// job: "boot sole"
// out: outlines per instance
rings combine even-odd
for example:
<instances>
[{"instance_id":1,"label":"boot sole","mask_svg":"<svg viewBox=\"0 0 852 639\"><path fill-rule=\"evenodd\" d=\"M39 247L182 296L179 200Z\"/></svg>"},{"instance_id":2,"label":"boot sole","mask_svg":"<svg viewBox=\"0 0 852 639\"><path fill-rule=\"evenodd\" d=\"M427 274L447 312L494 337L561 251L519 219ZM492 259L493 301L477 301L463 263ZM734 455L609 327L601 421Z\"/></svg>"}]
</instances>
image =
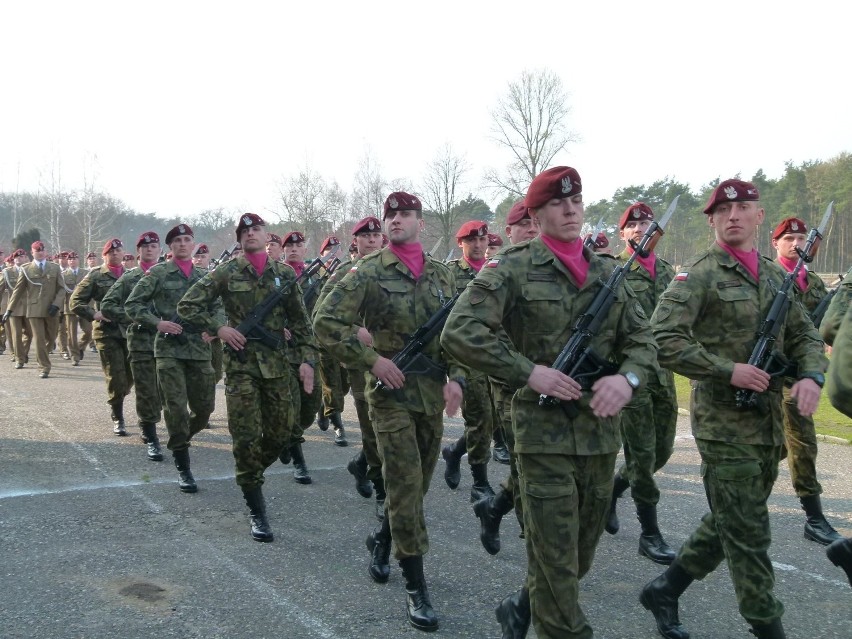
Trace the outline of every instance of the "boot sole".
<instances>
[{"instance_id":1,"label":"boot sole","mask_svg":"<svg viewBox=\"0 0 852 639\"><path fill-rule=\"evenodd\" d=\"M807 529L803 535L804 539L817 543L823 546L828 546L835 541L844 538L837 532L837 537L831 538L823 538L808 532Z\"/></svg>"},{"instance_id":2,"label":"boot sole","mask_svg":"<svg viewBox=\"0 0 852 639\"><path fill-rule=\"evenodd\" d=\"M180 491L184 493L195 493L199 492L197 486L189 486L185 487L180 487Z\"/></svg>"},{"instance_id":3,"label":"boot sole","mask_svg":"<svg viewBox=\"0 0 852 639\"><path fill-rule=\"evenodd\" d=\"M162 455L153 455L155 456L148 455L147 457L149 461L156 462L162 462L164 458Z\"/></svg>"},{"instance_id":4,"label":"boot sole","mask_svg":"<svg viewBox=\"0 0 852 639\"><path fill-rule=\"evenodd\" d=\"M439 630L439 624L437 623L433 625L429 626L419 625L409 618L409 624L416 629L425 632L433 632Z\"/></svg>"},{"instance_id":5,"label":"boot sole","mask_svg":"<svg viewBox=\"0 0 852 639\"><path fill-rule=\"evenodd\" d=\"M251 536L253 540L258 542L265 543L274 542L274 535L270 534L270 535L257 536L252 532Z\"/></svg>"},{"instance_id":6,"label":"boot sole","mask_svg":"<svg viewBox=\"0 0 852 639\"><path fill-rule=\"evenodd\" d=\"M648 558L648 559L657 564L667 566L672 564L676 556L673 556L669 558L655 558L648 554L644 552L640 549L637 554L642 557Z\"/></svg>"},{"instance_id":7,"label":"boot sole","mask_svg":"<svg viewBox=\"0 0 852 639\"><path fill-rule=\"evenodd\" d=\"M312 479L310 478L294 478L294 481L299 484L304 485L308 485L312 483Z\"/></svg>"}]
</instances>

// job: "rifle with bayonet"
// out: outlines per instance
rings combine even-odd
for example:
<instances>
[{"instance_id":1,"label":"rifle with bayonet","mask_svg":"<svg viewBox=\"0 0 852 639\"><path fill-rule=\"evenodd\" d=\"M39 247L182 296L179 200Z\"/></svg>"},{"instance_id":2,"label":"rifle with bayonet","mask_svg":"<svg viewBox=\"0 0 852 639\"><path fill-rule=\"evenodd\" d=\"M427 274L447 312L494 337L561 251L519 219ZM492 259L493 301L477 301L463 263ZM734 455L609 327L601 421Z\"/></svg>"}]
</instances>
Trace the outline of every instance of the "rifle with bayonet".
<instances>
[{"instance_id":1,"label":"rifle with bayonet","mask_svg":"<svg viewBox=\"0 0 852 639\"><path fill-rule=\"evenodd\" d=\"M617 294L633 263L639 257L648 257L664 232L665 227L675 210L680 196L676 196L659 222L653 220L638 243L630 239L630 245L633 250L629 258L622 264L615 267L607 280L589 305L576 321L571 336L551 367L574 379L585 390L589 390L597 379L617 372L618 368L615 364L602 358L593 351L591 343L605 321L611 308L617 299ZM567 416L573 419L580 413L573 401L563 401L541 393L539 399L539 406L550 406L561 405Z\"/></svg>"},{"instance_id":2,"label":"rifle with bayonet","mask_svg":"<svg viewBox=\"0 0 852 639\"><path fill-rule=\"evenodd\" d=\"M603 215L598 221L593 231L584 241L584 246L590 250L594 251L595 246L595 242L598 235L602 230L604 225L604 220Z\"/></svg>"},{"instance_id":3,"label":"rifle with bayonet","mask_svg":"<svg viewBox=\"0 0 852 639\"><path fill-rule=\"evenodd\" d=\"M221 263L229 258L233 253L241 245L238 243L234 243L230 248L223 250L219 257L215 259L211 259L209 266L209 271L216 267Z\"/></svg>"},{"instance_id":4,"label":"rifle with bayonet","mask_svg":"<svg viewBox=\"0 0 852 639\"><path fill-rule=\"evenodd\" d=\"M334 272L341 263L341 261L338 257L334 257L329 263L325 265L326 278L318 277L306 288L303 294L303 299L306 309L310 310L320 294L321 287Z\"/></svg>"},{"instance_id":5,"label":"rifle with bayonet","mask_svg":"<svg viewBox=\"0 0 852 639\"><path fill-rule=\"evenodd\" d=\"M422 352L433 339L441 333L449 314L462 292L458 291L451 299L447 301L422 325L413 334L402 349L391 360L403 374L420 375L426 375L439 379L446 378L446 369L435 363ZM385 388L384 384L380 379L375 386L376 391Z\"/></svg>"},{"instance_id":6,"label":"rifle with bayonet","mask_svg":"<svg viewBox=\"0 0 852 639\"><path fill-rule=\"evenodd\" d=\"M832 300L837 293L844 279L844 275L840 275L837 285L821 299L819 303L811 314L811 319L815 327L819 328L826 312Z\"/></svg>"},{"instance_id":7,"label":"rifle with bayonet","mask_svg":"<svg viewBox=\"0 0 852 639\"><path fill-rule=\"evenodd\" d=\"M756 343L747 363L769 373L771 377L781 376L788 372L790 364L783 354L774 350L774 345L783 326L788 311L793 301L791 289L805 263L811 263L815 256L822 238L823 233L833 212L833 201L828 206L820 225L809 232L804 248L795 247L799 258L793 270L787 273L777 292L756 336ZM736 391L735 397L737 408L750 409L757 407L758 392L741 388Z\"/></svg>"}]
</instances>

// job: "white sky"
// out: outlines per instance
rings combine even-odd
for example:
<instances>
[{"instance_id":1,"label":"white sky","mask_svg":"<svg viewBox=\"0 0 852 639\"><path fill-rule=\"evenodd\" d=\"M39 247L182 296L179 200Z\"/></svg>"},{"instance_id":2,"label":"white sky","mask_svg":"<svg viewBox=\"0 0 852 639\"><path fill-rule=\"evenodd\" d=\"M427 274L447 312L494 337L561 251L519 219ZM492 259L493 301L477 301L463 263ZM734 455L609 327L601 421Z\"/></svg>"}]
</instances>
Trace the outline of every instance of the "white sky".
<instances>
[{"instance_id":1,"label":"white sky","mask_svg":"<svg viewBox=\"0 0 852 639\"><path fill-rule=\"evenodd\" d=\"M482 169L509 161L489 139L489 110L522 70L546 67L559 74L571 95L572 127L583 139L556 160L579 168L587 202L610 197L615 188L672 177L697 187L711 179L764 169L771 178L781 177L785 160L827 159L852 148L852 89L848 78L850 5L839 2L729 2L568 2L440 0L425 2L188 2L49 2L4 0L0 3L2 94L0 101L0 190L35 190L51 165L60 162L63 187L81 187L86 159L96 156L97 185L139 211L179 216L219 207L265 212L276 205L277 183L306 165L349 190L360 159L369 146L387 178L405 178L418 185L427 164L447 141L472 165L468 189L494 204L494 197L480 189Z\"/></svg>"}]
</instances>

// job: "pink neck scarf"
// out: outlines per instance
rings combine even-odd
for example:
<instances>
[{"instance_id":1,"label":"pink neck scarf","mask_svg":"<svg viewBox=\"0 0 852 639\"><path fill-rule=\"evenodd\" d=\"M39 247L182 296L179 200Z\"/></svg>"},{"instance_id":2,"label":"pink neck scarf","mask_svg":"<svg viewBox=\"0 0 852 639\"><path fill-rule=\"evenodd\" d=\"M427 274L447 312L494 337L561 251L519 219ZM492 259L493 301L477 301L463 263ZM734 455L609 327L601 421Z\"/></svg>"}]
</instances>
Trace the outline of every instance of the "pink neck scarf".
<instances>
[{"instance_id":1,"label":"pink neck scarf","mask_svg":"<svg viewBox=\"0 0 852 639\"><path fill-rule=\"evenodd\" d=\"M248 260L253 267L259 277L262 276L264 270L268 259L268 255L262 251L257 253L244 253L244 257Z\"/></svg>"},{"instance_id":2,"label":"pink neck scarf","mask_svg":"<svg viewBox=\"0 0 852 639\"><path fill-rule=\"evenodd\" d=\"M585 283L589 267L589 263L583 254L583 242L580 237L571 242L564 242L542 234L540 237L542 241L554 254L567 269L579 287Z\"/></svg>"},{"instance_id":3,"label":"pink neck scarf","mask_svg":"<svg viewBox=\"0 0 852 639\"><path fill-rule=\"evenodd\" d=\"M189 278L193 268L193 264L191 259L185 260L180 260L173 257L173 263L178 266L181 271L185 277Z\"/></svg>"},{"instance_id":4,"label":"pink neck scarf","mask_svg":"<svg viewBox=\"0 0 852 639\"><path fill-rule=\"evenodd\" d=\"M411 272L415 280L418 280L423 271L425 258L423 253L422 246L418 241L414 243L398 244L391 243L389 247L392 253L397 256L400 260Z\"/></svg>"},{"instance_id":5,"label":"pink neck scarf","mask_svg":"<svg viewBox=\"0 0 852 639\"><path fill-rule=\"evenodd\" d=\"M796 280L796 285L801 291L805 291L807 288L807 270L803 265L798 274ZM788 273L792 273L798 261L797 259L791 259L781 256L778 257L779 262L785 269Z\"/></svg>"},{"instance_id":6,"label":"pink neck scarf","mask_svg":"<svg viewBox=\"0 0 852 639\"><path fill-rule=\"evenodd\" d=\"M473 270L478 273L484 265L487 260L484 258L480 260L475 260L464 258L466 262L470 265Z\"/></svg>"},{"instance_id":7,"label":"pink neck scarf","mask_svg":"<svg viewBox=\"0 0 852 639\"><path fill-rule=\"evenodd\" d=\"M140 261L140 267L143 273L146 273L151 267L157 263L158 262L148 262Z\"/></svg>"},{"instance_id":8,"label":"pink neck scarf","mask_svg":"<svg viewBox=\"0 0 852 639\"><path fill-rule=\"evenodd\" d=\"M637 254L635 261L647 271L652 279L652 280L656 280L656 254L651 251L647 257L643 257ZM628 250L632 255L634 252L632 247L628 246Z\"/></svg>"},{"instance_id":9,"label":"pink neck scarf","mask_svg":"<svg viewBox=\"0 0 852 639\"><path fill-rule=\"evenodd\" d=\"M305 268L305 263L300 261L301 262L289 262L289 261L285 263L292 268L296 273L297 277L301 276L301 275Z\"/></svg>"},{"instance_id":10,"label":"pink neck scarf","mask_svg":"<svg viewBox=\"0 0 852 639\"><path fill-rule=\"evenodd\" d=\"M109 269L116 278L120 278L122 274L123 274L125 269L124 269L123 265L115 266L108 265Z\"/></svg>"},{"instance_id":11,"label":"pink neck scarf","mask_svg":"<svg viewBox=\"0 0 852 639\"><path fill-rule=\"evenodd\" d=\"M759 255L757 250L745 251L739 250L717 241L718 245L723 248L726 252L737 260L751 274L755 281L759 281L758 272L758 261Z\"/></svg>"}]
</instances>

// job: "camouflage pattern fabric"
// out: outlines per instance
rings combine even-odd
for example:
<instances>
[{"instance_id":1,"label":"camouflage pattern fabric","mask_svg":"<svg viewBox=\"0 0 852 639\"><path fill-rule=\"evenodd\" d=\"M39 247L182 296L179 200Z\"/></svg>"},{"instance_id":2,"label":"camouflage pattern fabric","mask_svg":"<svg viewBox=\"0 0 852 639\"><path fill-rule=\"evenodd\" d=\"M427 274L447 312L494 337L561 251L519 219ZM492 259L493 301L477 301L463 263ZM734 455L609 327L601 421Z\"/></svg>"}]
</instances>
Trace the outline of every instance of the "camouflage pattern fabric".
<instances>
[{"instance_id":1,"label":"camouflage pattern fabric","mask_svg":"<svg viewBox=\"0 0 852 639\"><path fill-rule=\"evenodd\" d=\"M209 360L156 356L157 379L162 399L164 420L169 434L167 446L169 450L174 451L188 448L192 437L205 428L214 409L215 395L214 371Z\"/></svg>"},{"instance_id":2,"label":"camouflage pattern fabric","mask_svg":"<svg viewBox=\"0 0 852 639\"><path fill-rule=\"evenodd\" d=\"M334 357L321 350L319 359L318 376L321 380L321 397L325 415L329 416L334 413L342 413L345 405L345 397L349 390L350 386L347 369Z\"/></svg>"},{"instance_id":3,"label":"camouflage pattern fabric","mask_svg":"<svg viewBox=\"0 0 852 639\"><path fill-rule=\"evenodd\" d=\"M114 339L125 339L126 324L117 321L105 322L94 320L95 312L100 309L100 303L118 279L105 263L100 267L89 271L80 283L76 286L69 302L70 311L79 317L92 322L93 328L92 336L96 340L106 337ZM94 301L94 305L89 304Z\"/></svg>"},{"instance_id":4,"label":"camouflage pattern fabric","mask_svg":"<svg viewBox=\"0 0 852 639\"><path fill-rule=\"evenodd\" d=\"M299 363L293 363L291 379L294 385L291 391L293 397L298 397L298 401L293 410L293 421L289 444L303 443L305 440L303 436L304 432L315 420L320 407L321 397L321 383L318 375L314 374L314 384L312 393L306 393L299 378Z\"/></svg>"},{"instance_id":5,"label":"camouflage pattern fabric","mask_svg":"<svg viewBox=\"0 0 852 639\"><path fill-rule=\"evenodd\" d=\"M512 389L493 377L490 381L494 408L494 425L503 429L504 437L510 456L510 473L501 484L502 489L512 498L515 513L522 530L524 526L522 501L519 486L517 463L517 457L515 453L515 440L511 412L511 401L516 389Z\"/></svg>"},{"instance_id":6,"label":"camouflage pattern fabric","mask_svg":"<svg viewBox=\"0 0 852 639\"><path fill-rule=\"evenodd\" d=\"M846 314L848 308L852 302L852 268L850 268L841 284L839 289L831 301L820 326L820 332L828 345L833 345L835 337Z\"/></svg>"},{"instance_id":7,"label":"camouflage pattern fabric","mask_svg":"<svg viewBox=\"0 0 852 639\"><path fill-rule=\"evenodd\" d=\"M122 404L125 397L129 394L134 382L130 365L126 340L122 338L102 337L95 340L107 387L108 398L106 402L112 406Z\"/></svg>"},{"instance_id":8,"label":"camouflage pattern fabric","mask_svg":"<svg viewBox=\"0 0 852 639\"><path fill-rule=\"evenodd\" d=\"M831 361L826 382L826 391L831 402L834 407L852 419L852 306L847 306L845 316L835 337Z\"/></svg>"}]
</instances>

